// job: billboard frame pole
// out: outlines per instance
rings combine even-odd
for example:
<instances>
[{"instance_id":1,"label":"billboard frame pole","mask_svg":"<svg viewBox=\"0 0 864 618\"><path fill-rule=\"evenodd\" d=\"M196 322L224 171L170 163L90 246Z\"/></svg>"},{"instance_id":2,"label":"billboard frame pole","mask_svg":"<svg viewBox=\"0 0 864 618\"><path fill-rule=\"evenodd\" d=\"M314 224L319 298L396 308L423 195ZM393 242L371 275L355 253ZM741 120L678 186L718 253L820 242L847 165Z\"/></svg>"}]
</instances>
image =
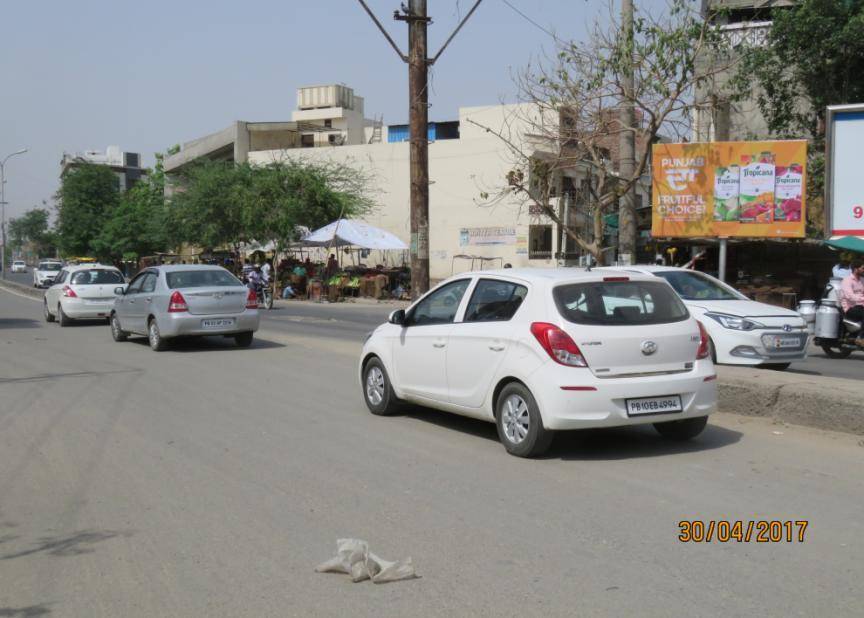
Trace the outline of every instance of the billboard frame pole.
<instances>
[{"instance_id":1,"label":"billboard frame pole","mask_svg":"<svg viewBox=\"0 0 864 618\"><path fill-rule=\"evenodd\" d=\"M726 237L720 237L719 240L718 265L718 279L724 283L726 280L727 256L728 238Z\"/></svg>"}]
</instances>

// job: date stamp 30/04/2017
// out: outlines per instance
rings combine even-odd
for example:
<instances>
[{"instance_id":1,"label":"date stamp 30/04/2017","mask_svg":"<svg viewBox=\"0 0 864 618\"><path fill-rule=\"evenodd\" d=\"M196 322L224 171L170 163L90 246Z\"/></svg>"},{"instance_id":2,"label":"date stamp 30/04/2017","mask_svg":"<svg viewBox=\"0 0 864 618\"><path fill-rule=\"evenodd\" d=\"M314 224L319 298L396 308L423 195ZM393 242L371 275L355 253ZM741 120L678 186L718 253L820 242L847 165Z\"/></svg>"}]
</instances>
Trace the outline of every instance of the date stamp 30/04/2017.
<instances>
[{"instance_id":1,"label":"date stamp 30/04/2017","mask_svg":"<svg viewBox=\"0 0 864 618\"><path fill-rule=\"evenodd\" d=\"M682 542L705 543L715 542L726 543L732 542L745 543L753 542L762 543L802 543L810 520L682 520L678 522L679 531L678 540Z\"/></svg>"}]
</instances>

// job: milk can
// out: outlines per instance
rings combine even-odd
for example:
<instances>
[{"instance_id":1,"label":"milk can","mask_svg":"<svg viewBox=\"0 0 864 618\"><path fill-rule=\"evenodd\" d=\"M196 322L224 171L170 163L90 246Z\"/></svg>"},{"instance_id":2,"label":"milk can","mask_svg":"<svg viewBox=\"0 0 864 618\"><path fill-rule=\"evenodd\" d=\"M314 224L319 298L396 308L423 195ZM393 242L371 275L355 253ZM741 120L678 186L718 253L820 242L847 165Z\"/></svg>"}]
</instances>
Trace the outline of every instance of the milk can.
<instances>
[{"instance_id":1,"label":"milk can","mask_svg":"<svg viewBox=\"0 0 864 618\"><path fill-rule=\"evenodd\" d=\"M840 312L835 301L827 300L823 300L816 312L815 327L815 336L822 339L837 339L839 334L840 316Z\"/></svg>"},{"instance_id":2,"label":"milk can","mask_svg":"<svg viewBox=\"0 0 864 618\"><path fill-rule=\"evenodd\" d=\"M816 302L812 300L802 300L797 308L797 311L805 321L809 335L813 335L815 331L816 312L817 314Z\"/></svg>"}]
</instances>

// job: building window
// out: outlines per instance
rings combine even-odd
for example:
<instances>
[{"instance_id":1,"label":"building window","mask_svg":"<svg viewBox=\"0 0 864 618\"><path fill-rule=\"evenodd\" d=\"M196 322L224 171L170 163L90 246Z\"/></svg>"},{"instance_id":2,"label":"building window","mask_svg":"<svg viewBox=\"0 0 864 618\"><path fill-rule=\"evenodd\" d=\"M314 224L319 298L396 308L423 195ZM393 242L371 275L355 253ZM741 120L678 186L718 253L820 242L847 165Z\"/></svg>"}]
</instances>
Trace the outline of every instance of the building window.
<instances>
[{"instance_id":1,"label":"building window","mask_svg":"<svg viewBox=\"0 0 864 618\"><path fill-rule=\"evenodd\" d=\"M529 259L551 259L553 248L552 243L553 237L552 233L553 227L550 223L543 225L529 225Z\"/></svg>"},{"instance_id":2,"label":"building window","mask_svg":"<svg viewBox=\"0 0 864 618\"><path fill-rule=\"evenodd\" d=\"M140 157L138 153L132 153L128 152L124 153L125 161L124 165L127 167L140 168Z\"/></svg>"},{"instance_id":3,"label":"building window","mask_svg":"<svg viewBox=\"0 0 864 618\"><path fill-rule=\"evenodd\" d=\"M314 147L315 141L314 134L302 134L301 137L301 147Z\"/></svg>"},{"instance_id":4,"label":"building window","mask_svg":"<svg viewBox=\"0 0 864 618\"><path fill-rule=\"evenodd\" d=\"M332 128L332 119L325 119L324 122L324 127L327 128Z\"/></svg>"}]
</instances>

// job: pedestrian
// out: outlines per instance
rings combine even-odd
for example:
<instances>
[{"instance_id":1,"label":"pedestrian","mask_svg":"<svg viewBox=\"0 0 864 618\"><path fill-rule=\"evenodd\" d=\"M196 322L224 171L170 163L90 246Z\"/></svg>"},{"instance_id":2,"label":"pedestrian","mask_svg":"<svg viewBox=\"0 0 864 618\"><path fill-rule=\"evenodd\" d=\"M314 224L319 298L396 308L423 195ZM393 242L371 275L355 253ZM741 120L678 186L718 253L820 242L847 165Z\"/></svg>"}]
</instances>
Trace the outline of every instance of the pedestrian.
<instances>
[{"instance_id":1,"label":"pedestrian","mask_svg":"<svg viewBox=\"0 0 864 618\"><path fill-rule=\"evenodd\" d=\"M327 262L325 270L325 277L328 278L332 277L338 270L339 268L337 259L335 255L331 253Z\"/></svg>"},{"instance_id":2,"label":"pedestrian","mask_svg":"<svg viewBox=\"0 0 864 618\"><path fill-rule=\"evenodd\" d=\"M852 273L850 266L850 259L848 254L842 253L838 262L832 269L832 278L844 279Z\"/></svg>"},{"instance_id":3,"label":"pedestrian","mask_svg":"<svg viewBox=\"0 0 864 618\"><path fill-rule=\"evenodd\" d=\"M265 282L267 282L270 280L272 269L272 259L267 259L261 267L261 272Z\"/></svg>"}]
</instances>

